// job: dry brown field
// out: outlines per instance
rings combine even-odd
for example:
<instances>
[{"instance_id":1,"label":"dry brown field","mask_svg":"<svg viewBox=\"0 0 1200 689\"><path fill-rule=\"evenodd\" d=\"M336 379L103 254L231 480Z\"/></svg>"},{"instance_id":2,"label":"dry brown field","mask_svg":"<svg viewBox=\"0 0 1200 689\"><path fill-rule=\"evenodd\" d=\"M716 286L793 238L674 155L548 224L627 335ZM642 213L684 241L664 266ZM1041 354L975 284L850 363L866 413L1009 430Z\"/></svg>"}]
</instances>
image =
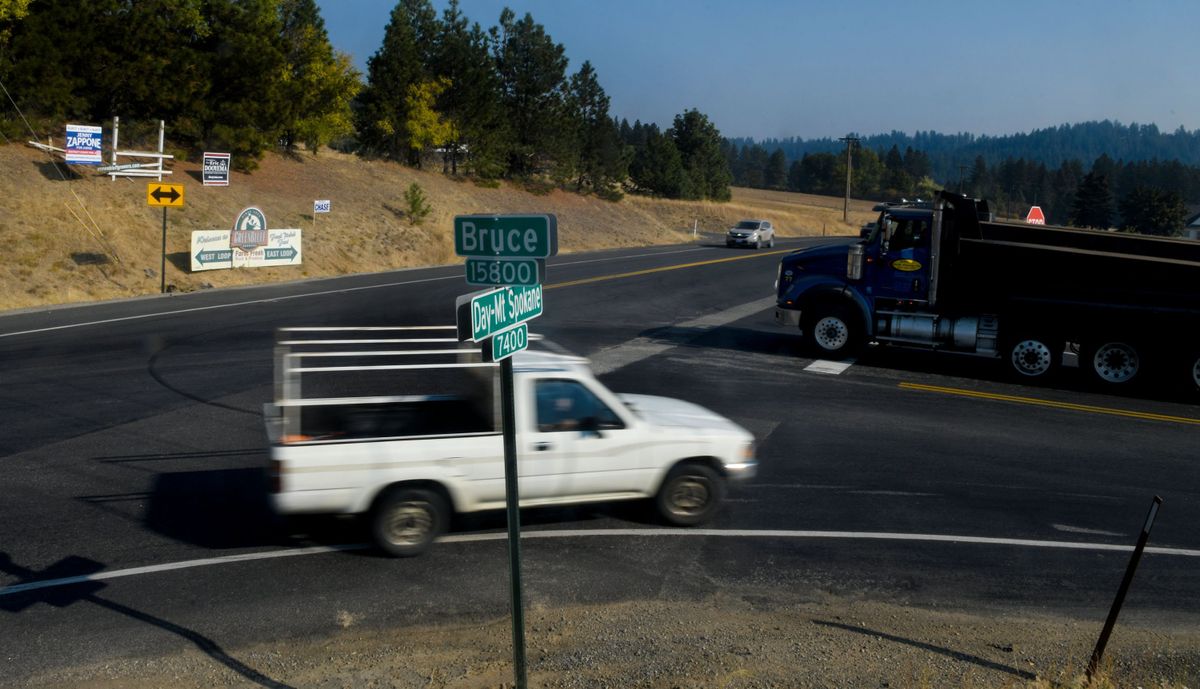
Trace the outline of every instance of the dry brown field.
<instances>
[{"instance_id":1,"label":"dry brown field","mask_svg":"<svg viewBox=\"0 0 1200 689\"><path fill-rule=\"evenodd\" d=\"M232 173L229 187L202 187L199 161L176 162L165 182L185 185L185 207L168 211L166 282L175 292L454 263L451 220L456 214L544 212L557 214L562 253L608 248L689 242L693 233L720 233L739 218L762 217L774 221L783 236L848 235L872 216L869 202L854 202L848 223L842 223L841 199L736 188L729 203L676 201L627 196L618 203L556 190L540 196L508 183L492 189L441 174L324 150L317 156L268 155L253 174ZM48 155L23 144L0 145L0 166L5 182L0 199L0 238L5 248L0 261L0 310L155 294L160 290L161 209L146 206L146 179L111 179L90 168L57 166ZM299 266L190 272L190 232L230 227L241 208L253 205L263 209L270 227L303 229L303 263ZM419 225L405 214L403 192L414 181L422 187L433 209ZM312 217L314 199L331 199L333 212Z\"/></svg>"}]
</instances>

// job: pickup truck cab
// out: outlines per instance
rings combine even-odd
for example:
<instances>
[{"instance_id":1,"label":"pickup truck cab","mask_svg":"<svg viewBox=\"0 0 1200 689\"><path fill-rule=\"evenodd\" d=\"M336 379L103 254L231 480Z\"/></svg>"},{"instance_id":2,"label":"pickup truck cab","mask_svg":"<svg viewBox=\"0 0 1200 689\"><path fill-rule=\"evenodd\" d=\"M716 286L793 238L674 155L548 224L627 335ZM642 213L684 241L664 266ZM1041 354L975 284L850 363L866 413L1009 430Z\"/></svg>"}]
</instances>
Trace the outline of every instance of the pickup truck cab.
<instances>
[{"instance_id":1,"label":"pickup truck cab","mask_svg":"<svg viewBox=\"0 0 1200 689\"><path fill-rule=\"evenodd\" d=\"M388 554L406 556L421 553L447 526L452 515L505 507L505 480L496 365L479 361L478 345L461 349L454 337L380 338L376 328L362 341L391 348L374 352L365 345L346 345L345 329L332 339L299 341L291 328L279 338L287 344L278 348L276 401L264 407L270 449L273 505L280 514L321 513L368 514L376 543ZM708 520L719 507L727 481L752 477L756 468L751 434L730 420L695 404L663 397L613 394L593 376L586 359L560 352L527 350L514 358L514 398L521 507L578 504L651 498L668 524L691 525ZM415 373L428 389L437 374L460 374L459 384L436 390L400 390L408 394L378 394L379 377L398 372ZM334 377L352 374L367 375L376 388L339 383L337 397L301 397L299 377ZM439 338L446 349L403 349L409 345L425 347ZM413 365L414 355L438 362ZM319 345L322 341L337 343L338 352ZM357 366L341 365L349 359L368 362ZM315 388L306 379L304 392Z\"/></svg>"}]
</instances>

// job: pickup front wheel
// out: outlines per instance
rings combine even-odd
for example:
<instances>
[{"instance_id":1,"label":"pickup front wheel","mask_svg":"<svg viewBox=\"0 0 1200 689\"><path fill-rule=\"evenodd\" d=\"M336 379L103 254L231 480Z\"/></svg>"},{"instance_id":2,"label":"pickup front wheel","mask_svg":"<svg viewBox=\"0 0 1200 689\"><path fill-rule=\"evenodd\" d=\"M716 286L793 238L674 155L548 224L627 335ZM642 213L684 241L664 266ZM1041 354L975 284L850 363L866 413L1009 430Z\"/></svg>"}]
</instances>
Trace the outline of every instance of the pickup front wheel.
<instances>
[{"instance_id":1,"label":"pickup front wheel","mask_svg":"<svg viewBox=\"0 0 1200 689\"><path fill-rule=\"evenodd\" d=\"M696 463L677 466L669 472L660 489L656 498L657 509L665 521L673 525L680 526L690 526L705 522L716 512L724 495L724 484L720 476L708 466Z\"/></svg>"},{"instance_id":2,"label":"pickup front wheel","mask_svg":"<svg viewBox=\"0 0 1200 689\"><path fill-rule=\"evenodd\" d=\"M378 499L371 513L371 529L376 545L389 555L396 557L409 557L421 554L432 544L433 540L445 530L448 519L448 511L442 497L433 491L415 488L394 488L387 491Z\"/></svg>"}]
</instances>

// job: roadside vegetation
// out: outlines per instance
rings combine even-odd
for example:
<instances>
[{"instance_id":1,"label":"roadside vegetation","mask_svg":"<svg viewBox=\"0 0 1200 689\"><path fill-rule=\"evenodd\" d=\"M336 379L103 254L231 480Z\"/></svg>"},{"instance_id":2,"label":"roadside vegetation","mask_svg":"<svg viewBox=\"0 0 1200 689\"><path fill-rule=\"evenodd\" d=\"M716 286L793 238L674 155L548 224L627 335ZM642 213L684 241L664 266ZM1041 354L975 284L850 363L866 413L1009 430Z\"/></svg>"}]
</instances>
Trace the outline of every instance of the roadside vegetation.
<instances>
[{"instance_id":1,"label":"roadside vegetation","mask_svg":"<svg viewBox=\"0 0 1200 689\"><path fill-rule=\"evenodd\" d=\"M192 161L204 150L232 152L234 169L252 172L269 152L315 156L327 148L495 186L500 179L540 194L556 189L616 202L628 193L666 199L728 201L734 186L838 196L845 193L847 156L837 139L726 139L707 115L695 109L682 110L668 126L614 119L597 70L586 60L576 69L569 65L564 48L528 13L519 17L506 7L490 28L467 16L454 0L438 15L430 0L397 0L381 41L362 74L330 42L316 0L161 0L155 3L93 2L82 12L73 0L0 0L0 79L13 99L0 110L0 132L9 140L55 136L67 122L107 124L114 115L123 118L123 142L153 141L157 119L165 119L173 154ZM852 151L851 197L865 199L932 198L943 185L990 201L1002 217L1022 217L1031 205L1041 205L1050 223L1170 235L1181 232L1190 206L1200 200L1200 132L1163 132L1152 126L1104 122L1072 125L1004 137L894 133L862 137Z\"/></svg>"},{"instance_id":2,"label":"roadside vegetation","mask_svg":"<svg viewBox=\"0 0 1200 689\"><path fill-rule=\"evenodd\" d=\"M870 202L854 202L849 223L842 223L841 199L733 188L730 202L667 200L630 195L621 204L555 189L543 194L530 193L522 184L498 181L486 186L388 161L365 161L351 154L328 152L316 158L266 154L254 174L233 173L229 187L204 187L199 184L200 165L190 162L175 164L171 182L186 184L185 207L168 210L166 281L169 289L182 291L454 263L451 216L465 213L545 211L558 214L561 252L694 241L713 243L717 234L744 217L769 217L780 229L781 236L851 235L873 215ZM80 167L81 177L32 148L14 144L0 147L0 168L6 175L5 193L0 195L0 238L8 249L0 264L0 309L158 294L162 211L147 206L145 181L111 180ZM238 212L249 204L261 207L272 227L303 229L303 264L290 267L190 272L190 231L230 227ZM314 199L331 199L331 213L313 214Z\"/></svg>"}]
</instances>

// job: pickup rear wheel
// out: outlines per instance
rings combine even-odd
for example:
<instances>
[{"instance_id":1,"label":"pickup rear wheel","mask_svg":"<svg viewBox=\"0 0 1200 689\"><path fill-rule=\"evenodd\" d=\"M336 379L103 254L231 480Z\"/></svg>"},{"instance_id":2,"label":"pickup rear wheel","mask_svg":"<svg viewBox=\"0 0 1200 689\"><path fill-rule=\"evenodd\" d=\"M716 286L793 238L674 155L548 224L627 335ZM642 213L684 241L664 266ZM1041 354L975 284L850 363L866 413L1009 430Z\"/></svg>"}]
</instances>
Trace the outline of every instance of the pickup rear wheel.
<instances>
[{"instance_id":1,"label":"pickup rear wheel","mask_svg":"<svg viewBox=\"0 0 1200 689\"><path fill-rule=\"evenodd\" d=\"M1112 340L1098 340L1086 348L1081 364L1094 380L1108 386L1125 386L1137 379L1144 366L1143 361L1136 346L1127 342Z\"/></svg>"},{"instance_id":2,"label":"pickup rear wheel","mask_svg":"<svg viewBox=\"0 0 1200 689\"><path fill-rule=\"evenodd\" d=\"M1063 348L1061 341L1033 334L1022 334L1012 340L1008 348L1008 362L1012 371L1023 379L1030 380L1044 380L1052 376L1057 370L1061 363Z\"/></svg>"},{"instance_id":3,"label":"pickup rear wheel","mask_svg":"<svg viewBox=\"0 0 1200 689\"><path fill-rule=\"evenodd\" d=\"M804 310L802 325L804 339L809 348L820 356L832 359L841 359L851 356L857 351L862 339L862 328L856 314L843 304L818 304Z\"/></svg>"},{"instance_id":4,"label":"pickup rear wheel","mask_svg":"<svg viewBox=\"0 0 1200 689\"><path fill-rule=\"evenodd\" d=\"M424 489L402 487L388 490L377 501L371 513L371 529L376 545L389 555L396 557L409 557L418 555L427 550L437 536L445 530L448 519L448 510L442 497L435 492Z\"/></svg>"},{"instance_id":5,"label":"pickup rear wheel","mask_svg":"<svg viewBox=\"0 0 1200 689\"><path fill-rule=\"evenodd\" d=\"M690 463L675 467L669 472L656 497L656 504L660 514L668 523L678 526L690 526L705 522L716 512L724 495L724 483L716 471L706 465L695 463Z\"/></svg>"}]
</instances>

